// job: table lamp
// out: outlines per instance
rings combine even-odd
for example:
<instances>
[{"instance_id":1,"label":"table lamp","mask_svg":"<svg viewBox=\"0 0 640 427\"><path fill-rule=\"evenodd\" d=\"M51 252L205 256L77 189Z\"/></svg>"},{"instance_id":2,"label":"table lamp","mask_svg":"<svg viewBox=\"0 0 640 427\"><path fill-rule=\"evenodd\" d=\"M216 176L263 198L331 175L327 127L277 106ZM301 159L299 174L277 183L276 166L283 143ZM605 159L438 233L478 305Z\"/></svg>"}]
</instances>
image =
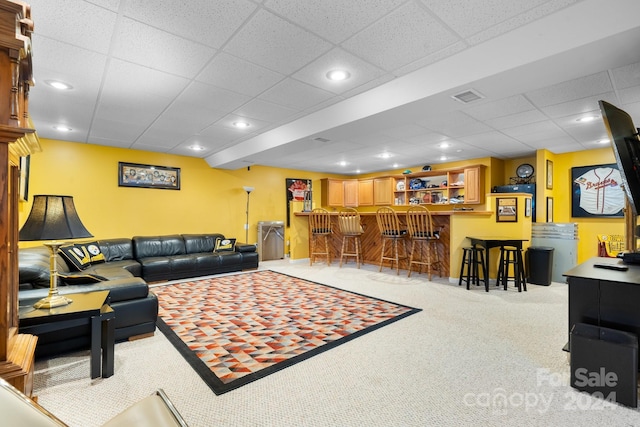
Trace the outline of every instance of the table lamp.
<instances>
[{"instance_id":1,"label":"table lamp","mask_svg":"<svg viewBox=\"0 0 640 427\"><path fill-rule=\"evenodd\" d=\"M48 296L35 303L34 308L53 308L69 304L72 300L58 294L57 252L64 243L58 239L73 239L93 237L91 233L85 228L80 219L75 208L72 196L46 195L35 195L31 211L25 223L19 231L19 241L31 241L48 240L42 243L50 249L50 284Z\"/></svg>"}]
</instances>

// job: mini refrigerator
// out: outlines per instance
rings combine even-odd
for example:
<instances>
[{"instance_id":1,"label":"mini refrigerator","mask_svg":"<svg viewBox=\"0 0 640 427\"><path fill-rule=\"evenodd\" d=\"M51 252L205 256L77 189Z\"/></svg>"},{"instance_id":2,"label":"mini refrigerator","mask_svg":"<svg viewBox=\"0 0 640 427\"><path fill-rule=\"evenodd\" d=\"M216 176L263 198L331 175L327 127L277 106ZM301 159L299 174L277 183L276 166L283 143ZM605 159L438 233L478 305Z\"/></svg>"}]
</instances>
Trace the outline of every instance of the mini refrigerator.
<instances>
[{"instance_id":1,"label":"mini refrigerator","mask_svg":"<svg viewBox=\"0 0 640 427\"><path fill-rule=\"evenodd\" d=\"M498 193L528 193L532 195L532 222L536 222L536 205L535 201L536 195L536 184L519 184L515 185L510 185L496 186L493 188L493 192Z\"/></svg>"}]
</instances>

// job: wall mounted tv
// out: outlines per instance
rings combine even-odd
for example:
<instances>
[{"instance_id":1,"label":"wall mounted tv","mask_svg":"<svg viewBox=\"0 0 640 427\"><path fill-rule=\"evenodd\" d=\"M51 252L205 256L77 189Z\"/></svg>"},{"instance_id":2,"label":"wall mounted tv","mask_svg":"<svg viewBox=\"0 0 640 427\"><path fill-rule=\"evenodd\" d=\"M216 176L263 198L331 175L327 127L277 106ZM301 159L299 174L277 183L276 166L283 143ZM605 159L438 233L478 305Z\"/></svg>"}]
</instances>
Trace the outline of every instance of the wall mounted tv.
<instances>
[{"instance_id":1,"label":"wall mounted tv","mask_svg":"<svg viewBox=\"0 0 640 427\"><path fill-rule=\"evenodd\" d=\"M607 102L600 100L599 104L603 120L611 141L617 164L621 174L622 182L628 201L625 213L627 250L635 253L637 248L636 241L636 225L637 216L640 211L640 141L638 137L639 131L635 126L629 114ZM636 253L638 260L640 264L640 253ZM630 257L627 261L633 261Z\"/></svg>"}]
</instances>

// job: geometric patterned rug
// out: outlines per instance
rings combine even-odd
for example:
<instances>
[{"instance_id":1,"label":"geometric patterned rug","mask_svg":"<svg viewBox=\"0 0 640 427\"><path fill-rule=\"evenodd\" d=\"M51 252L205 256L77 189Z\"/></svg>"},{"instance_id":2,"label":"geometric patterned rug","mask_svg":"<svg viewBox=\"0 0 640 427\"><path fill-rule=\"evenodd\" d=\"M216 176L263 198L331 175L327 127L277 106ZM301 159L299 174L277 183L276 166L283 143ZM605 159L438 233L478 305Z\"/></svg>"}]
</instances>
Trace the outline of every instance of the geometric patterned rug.
<instances>
[{"instance_id":1,"label":"geometric patterned rug","mask_svg":"<svg viewBox=\"0 0 640 427\"><path fill-rule=\"evenodd\" d=\"M370 297L271 271L266 270L154 287L159 303L158 327L167 337L214 392L219 395L266 376L422 310Z\"/></svg>"}]
</instances>

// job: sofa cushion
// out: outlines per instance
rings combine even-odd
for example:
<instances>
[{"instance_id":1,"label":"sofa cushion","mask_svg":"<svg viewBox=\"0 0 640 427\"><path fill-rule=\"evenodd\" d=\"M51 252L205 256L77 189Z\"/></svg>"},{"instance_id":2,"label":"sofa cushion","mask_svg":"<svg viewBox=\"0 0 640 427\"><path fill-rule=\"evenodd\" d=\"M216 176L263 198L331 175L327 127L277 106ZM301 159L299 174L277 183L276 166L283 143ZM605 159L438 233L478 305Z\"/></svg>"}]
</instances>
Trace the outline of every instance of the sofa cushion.
<instances>
[{"instance_id":1,"label":"sofa cushion","mask_svg":"<svg viewBox=\"0 0 640 427\"><path fill-rule=\"evenodd\" d=\"M74 285L78 284L78 285L95 283L109 280L105 277L93 274L77 273L78 274L60 275L59 276L64 283L68 285Z\"/></svg>"},{"instance_id":2,"label":"sofa cushion","mask_svg":"<svg viewBox=\"0 0 640 427\"><path fill-rule=\"evenodd\" d=\"M211 234L182 234L185 244L186 253L190 254L195 253L200 253L213 252L215 244L217 238L225 238L222 234L213 233Z\"/></svg>"},{"instance_id":3,"label":"sofa cushion","mask_svg":"<svg viewBox=\"0 0 640 427\"><path fill-rule=\"evenodd\" d=\"M66 262L70 269L78 271L82 271L83 270L91 265L90 258L89 254L84 252L79 246L78 248L75 244L73 245L68 245L60 247L59 252L63 258Z\"/></svg>"},{"instance_id":4,"label":"sofa cushion","mask_svg":"<svg viewBox=\"0 0 640 427\"><path fill-rule=\"evenodd\" d=\"M105 256L107 262L127 260L134 260L132 241L128 238L117 238L113 239L98 240L98 243L102 252Z\"/></svg>"},{"instance_id":5,"label":"sofa cushion","mask_svg":"<svg viewBox=\"0 0 640 427\"><path fill-rule=\"evenodd\" d=\"M92 241L94 242L80 243L74 245L81 250L84 254L88 254L91 264L102 263L106 261L104 254L102 253L97 241Z\"/></svg>"},{"instance_id":6,"label":"sofa cushion","mask_svg":"<svg viewBox=\"0 0 640 427\"><path fill-rule=\"evenodd\" d=\"M183 238L179 235L168 235L166 236L134 236L132 240L135 258L139 261L144 258L176 255L185 254L186 252Z\"/></svg>"},{"instance_id":7,"label":"sofa cushion","mask_svg":"<svg viewBox=\"0 0 640 427\"><path fill-rule=\"evenodd\" d=\"M219 237L216 240L214 251L216 252L229 251L235 251L235 247L236 239L234 238L227 239Z\"/></svg>"}]
</instances>

